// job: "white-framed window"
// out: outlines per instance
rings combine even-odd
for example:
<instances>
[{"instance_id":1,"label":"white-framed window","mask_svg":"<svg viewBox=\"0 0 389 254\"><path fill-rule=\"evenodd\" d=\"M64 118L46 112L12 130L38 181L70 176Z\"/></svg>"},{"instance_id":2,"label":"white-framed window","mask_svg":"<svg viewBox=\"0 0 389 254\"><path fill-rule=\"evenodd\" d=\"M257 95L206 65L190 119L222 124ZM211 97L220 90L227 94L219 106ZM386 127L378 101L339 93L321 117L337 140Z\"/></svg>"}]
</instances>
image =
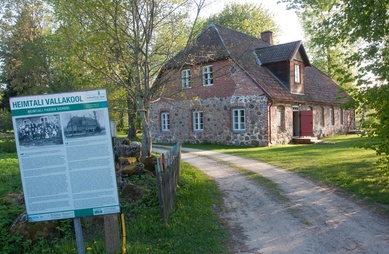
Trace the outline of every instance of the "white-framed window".
<instances>
[{"instance_id":1,"label":"white-framed window","mask_svg":"<svg viewBox=\"0 0 389 254\"><path fill-rule=\"evenodd\" d=\"M324 107L321 107L321 126L324 127L325 125L325 111Z\"/></svg>"},{"instance_id":2,"label":"white-framed window","mask_svg":"<svg viewBox=\"0 0 389 254\"><path fill-rule=\"evenodd\" d=\"M170 129L170 123L169 116L169 112L162 112L161 115L161 130L164 131L169 131Z\"/></svg>"},{"instance_id":3,"label":"white-framed window","mask_svg":"<svg viewBox=\"0 0 389 254\"><path fill-rule=\"evenodd\" d=\"M204 111L193 111L193 130L199 132L199 131L203 131L204 129L203 112Z\"/></svg>"},{"instance_id":4,"label":"white-framed window","mask_svg":"<svg viewBox=\"0 0 389 254\"><path fill-rule=\"evenodd\" d=\"M294 77L295 83L301 83L301 78L300 65L296 64L294 66Z\"/></svg>"},{"instance_id":5,"label":"white-framed window","mask_svg":"<svg viewBox=\"0 0 389 254\"><path fill-rule=\"evenodd\" d=\"M285 122L285 111L284 107L278 107L277 112L277 123L280 131L284 130Z\"/></svg>"},{"instance_id":6,"label":"white-framed window","mask_svg":"<svg viewBox=\"0 0 389 254\"><path fill-rule=\"evenodd\" d=\"M335 123L334 110L335 109L331 107L329 110L330 114L330 117L331 125L334 125Z\"/></svg>"},{"instance_id":7,"label":"white-framed window","mask_svg":"<svg viewBox=\"0 0 389 254\"><path fill-rule=\"evenodd\" d=\"M182 83L182 87L183 89L188 88L192 87L191 86L191 82L190 84L191 78L190 69L184 69L186 70L182 70L182 80L181 78Z\"/></svg>"},{"instance_id":8,"label":"white-framed window","mask_svg":"<svg viewBox=\"0 0 389 254\"><path fill-rule=\"evenodd\" d=\"M340 108L339 115L340 120L340 124L343 125L344 123L344 113L342 108Z\"/></svg>"},{"instance_id":9,"label":"white-framed window","mask_svg":"<svg viewBox=\"0 0 389 254\"><path fill-rule=\"evenodd\" d=\"M245 119L245 109L233 109L232 112L232 125L233 131L245 131L246 122Z\"/></svg>"},{"instance_id":10,"label":"white-framed window","mask_svg":"<svg viewBox=\"0 0 389 254\"><path fill-rule=\"evenodd\" d=\"M202 76L203 86L208 86L213 85L213 66L211 65L207 65L209 66L203 66L202 69Z\"/></svg>"}]
</instances>

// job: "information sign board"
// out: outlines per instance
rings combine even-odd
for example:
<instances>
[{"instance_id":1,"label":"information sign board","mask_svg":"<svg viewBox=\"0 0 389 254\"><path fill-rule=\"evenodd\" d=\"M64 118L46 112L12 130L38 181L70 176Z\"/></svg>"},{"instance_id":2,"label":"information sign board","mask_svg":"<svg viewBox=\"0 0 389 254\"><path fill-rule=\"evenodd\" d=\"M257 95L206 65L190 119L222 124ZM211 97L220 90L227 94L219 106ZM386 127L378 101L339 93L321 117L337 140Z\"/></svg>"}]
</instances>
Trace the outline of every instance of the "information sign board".
<instances>
[{"instance_id":1,"label":"information sign board","mask_svg":"<svg viewBox=\"0 0 389 254\"><path fill-rule=\"evenodd\" d=\"M106 90L99 90L9 98L20 170L28 219L31 222L52 220L118 213L120 212L114 165L114 161Z\"/></svg>"}]
</instances>

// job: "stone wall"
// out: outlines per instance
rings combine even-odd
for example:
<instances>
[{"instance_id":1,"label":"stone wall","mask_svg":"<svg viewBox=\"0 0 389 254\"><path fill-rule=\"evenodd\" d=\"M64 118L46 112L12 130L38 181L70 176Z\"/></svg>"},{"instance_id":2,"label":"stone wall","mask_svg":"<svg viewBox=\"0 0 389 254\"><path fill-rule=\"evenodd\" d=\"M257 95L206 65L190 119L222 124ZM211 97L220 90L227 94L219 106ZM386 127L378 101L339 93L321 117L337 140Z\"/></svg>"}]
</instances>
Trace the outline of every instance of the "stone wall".
<instances>
[{"instance_id":1,"label":"stone wall","mask_svg":"<svg viewBox=\"0 0 389 254\"><path fill-rule=\"evenodd\" d=\"M343 121L341 121L341 108L337 105L330 106L326 105L310 104L301 105L286 103L276 103L271 105L271 137L270 144L282 144L291 142L293 135L293 106L298 106L300 110L313 110L313 135L320 139L329 136L346 133L355 128L355 118L353 110L343 110ZM279 126L279 119L278 121L279 114L278 112L280 109L284 111L284 122L283 126ZM332 108L334 113L334 121L332 125L331 119L330 108Z\"/></svg>"},{"instance_id":2,"label":"stone wall","mask_svg":"<svg viewBox=\"0 0 389 254\"><path fill-rule=\"evenodd\" d=\"M179 141L189 143L216 143L230 145L265 146L268 144L268 116L267 97L259 95L252 95L248 96L236 96L221 98L212 98L193 100L175 101L174 103L160 102L151 106L150 114L151 126L151 130L153 142L164 143L171 143ZM232 130L231 113L233 108L241 108L245 109L246 119L246 131L242 132L235 132ZM192 113L195 109L203 111L204 125L204 131L198 132L193 130L193 121ZM170 120L170 131L165 132L161 131L160 112L168 112Z\"/></svg>"}]
</instances>

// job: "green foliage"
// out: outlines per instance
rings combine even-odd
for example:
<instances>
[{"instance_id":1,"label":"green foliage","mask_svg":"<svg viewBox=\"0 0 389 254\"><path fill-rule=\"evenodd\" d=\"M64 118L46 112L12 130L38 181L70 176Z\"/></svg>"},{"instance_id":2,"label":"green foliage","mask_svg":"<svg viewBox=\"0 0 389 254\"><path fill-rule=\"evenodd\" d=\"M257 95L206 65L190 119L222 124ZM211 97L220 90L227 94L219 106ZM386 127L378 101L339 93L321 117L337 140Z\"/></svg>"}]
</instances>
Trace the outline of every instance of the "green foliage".
<instances>
[{"instance_id":1,"label":"green foliage","mask_svg":"<svg viewBox=\"0 0 389 254\"><path fill-rule=\"evenodd\" d=\"M9 228L14 219L16 219L21 212L24 211L22 207L15 205L4 205L0 200L0 253L8 254L17 253L25 253L24 250L22 241L21 237L9 235Z\"/></svg>"},{"instance_id":2,"label":"green foliage","mask_svg":"<svg viewBox=\"0 0 389 254\"><path fill-rule=\"evenodd\" d=\"M145 156L150 153L151 145L151 135L149 131L149 117L148 113L150 100L158 84L154 82L161 69L171 57L184 47L188 39L189 27L189 2L181 0L177 1L151 1L146 0L134 1L103 1L51 0L49 2L55 13L55 17L60 25L56 31L58 40L62 40L60 50L71 53L82 65L86 72L97 78L96 84L103 85L113 91L119 90L124 91L125 100L116 105L122 109L127 106L130 113L134 113L135 104L142 119L143 137L142 154ZM61 72L66 78L77 78L77 71L71 68L71 72ZM135 131L133 127L136 117L130 114L129 118L131 130ZM72 64L72 59L65 59L68 64ZM132 103L126 105L127 101Z\"/></svg>"},{"instance_id":3,"label":"green foliage","mask_svg":"<svg viewBox=\"0 0 389 254\"><path fill-rule=\"evenodd\" d=\"M389 168L389 130L387 126L389 125L389 119L387 116L389 99L387 86L389 86L389 1L325 0L327 1L301 0L282 0L280 1L289 3L289 7L299 10L313 9L322 3L330 4L332 8L325 20L315 20L309 24L316 29L308 31L309 35L317 35L316 28L325 27L328 33L322 33L322 38L316 42L324 41L328 42L327 46L334 48L338 47L340 43L346 47L344 62L351 72L341 72L341 77L337 79L343 82L351 82L357 85L357 89L348 87L348 91L353 95L355 101L364 115L367 112L373 112L370 116L375 117L379 124L375 121L365 125L365 131L367 136L372 137L372 141L364 147L375 150L378 155L385 156L379 162ZM352 45L359 45L354 51ZM315 42L317 46L321 45Z\"/></svg>"},{"instance_id":4,"label":"green foliage","mask_svg":"<svg viewBox=\"0 0 389 254\"><path fill-rule=\"evenodd\" d=\"M19 171L19 166L16 154L11 153L5 154L7 153L0 153L0 196L7 193L13 193L20 194L22 191L22 186Z\"/></svg>"},{"instance_id":5,"label":"green foliage","mask_svg":"<svg viewBox=\"0 0 389 254\"><path fill-rule=\"evenodd\" d=\"M140 178L136 177L130 180L134 183L150 190L141 200L131 203L121 202L126 219L127 239L127 253L177 253L177 249L185 253L226 253L225 244L228 236L221 227L220 222L213 210L215 206L222 205L221 197L215 184L201 172L188 164L183 163L181 175L174 209L170 218L170 225L166 227L160 214L157 194L155 177L144 175ZM0 202L0 253L8 254L19 253L77 253L77 249L71 220L61 220L58 227L61 237L52 241L42 239L36 242L24 241L20 237L9 235L9 226L24 209L24 205L6 205ZM16 154L6 154L0 153L0 200L3 195L9 193L21 193L22 189ZM105 253L105 246L104 237L101 230L92 230L96 226L83 223L84 232L88 232L84 237L86 253Z\"/></svg>"},{"instance_id":6,"label":"green foliage","mask_svg":"<svg viewBox=\"0 0 389 254\"><path fill-rule=\"evenodd\" d=\"M274 20L274 15L268 10L264 8L262 4L255 4L249 3L239 4L234 2L227 4L221 12L199 22L201 26L199 26L197 33L198 33L211 23L213 23L231 28L232 29L260 38L263 31L269 30L273 32L275 39L277 34L280 30L280 28Z\"/></svg>"},{"instance_id":7,"label":"green foliage","mask_svg":"<svg viewBox=\"0 0 389 254\"><path fill-rule=\"evenodd\" d=\"M0 141L0 153L15 153L16 151L16 146L15 142L14 137L10 136L6 136L8 137L2 137Z\"/></svg>"},{"instance_id":8,"label":"green foliage","mask_svg":"<svg viewBox=\"0 0 389 254\"><path fill-rule=\"evenodd\" d=\"M389 114L388 116L389 108L389 102L388 98L389 92L389 88L387 84L383 86L376 86L369 89L361 93L361 100L366 102L372 110L372 111L366 116L377 120L363 121L362 124L362 129L366 131L362 134L365 136L370 137L369 141L362 145L362 147L374 150L376 154L380 156L379 163L383 164L389 171Z\"/></svg>"},{"instance_id":9,"label":"green foliage","mask_svg":"<svg viewBox=\"0 0 389 254\"><path fill-rule=\"evenodd\" d=\"M1 109L0 107L0 133L4 133L13 129L12 120L11 115L9 111L5 109Z\"/></svg>"},{"instance_id":10,"label":"green foliage","mask_svg":"<svg viewBox=\"0 0 389 254\"><path fill-rule=\"evenodd\" d=\"M23 4L19 3L5 5L2 22L0 22L0 59L4 64L1 76L1 82L6 85L2 99L2 108L9 108L8 101L9 97L20 95L39 94L46 92L48 86L49 68L44 43L44 38L41 25L43 5L41 1L23 1Z\"/></svg>"},{"instance_id":11,"label":"green foliage","mask_svg":"<svg viewBox=\"0 0 389 254\"><path fill-rule=\"evenodd\" d=\"M175 203L175 207L169 218L169 227L165 226L159 212L159 207L154 205L152 208L144 209L139 209L140 204L135 204L137 206L127 211L131 213L130 224L127 229L129 242L127 246L128 253L175 253L179 250L180 253L226 253L227 251L223 245L227 239L227 235L221 228L219 220L213 210L213 206L221 205L221 198L216 186L212 180L195 168L183 162L181 175ZM148 203L157 203L157 197L154 193L153 196L147 197Z\"/></svg>"}]
</instances>

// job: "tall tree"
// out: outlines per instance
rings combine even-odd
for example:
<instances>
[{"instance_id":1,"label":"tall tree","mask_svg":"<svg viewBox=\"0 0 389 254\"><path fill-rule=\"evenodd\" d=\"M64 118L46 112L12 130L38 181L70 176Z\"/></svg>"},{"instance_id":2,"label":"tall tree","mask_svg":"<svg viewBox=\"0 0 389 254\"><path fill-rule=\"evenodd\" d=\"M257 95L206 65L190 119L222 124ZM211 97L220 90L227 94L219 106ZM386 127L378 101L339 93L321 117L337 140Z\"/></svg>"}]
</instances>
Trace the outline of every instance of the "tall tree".
<instances>
[{"instance_id":1,"label":"tall tree","mask_svg":"<svg viewBox=\"0 0 389 254\"><path fill-rule=\"evenodd\" d=\"M336 3L336 11L332 13L328 21L328 26L331 32L328 38L334 42L342 41L349 45L357 44L360 46L356 52L350 51L345 60L347 64L350 68L357 67L357 73L348 73L344 76L344 80L353 80L359 88L349 92L354 92L354 97L357 101L363 110L370 110L371 114L377 121L366 122L365 130L367 135L371 137L372 142L364 147L375 150L378 155L382 155L381 162L389 168L389 119L388 115L389 109L389 13L389 1L355 0L343 0ZM299 9L314 5L319 1L311 0L282 0L282 2L288 2L291 8ZM319 22L318 25L324 24Z\"/></svg>"},{"instance_id":2,"label":"tall tree","mask_svg":"<svg viewBox=\"0 0 389 254\"><path fill-rule=\"evenodd\" d=\"M280 31L280 27L277 24L274 19L274 15L261 4L256 4L246 3L242 4L234 3L230 3L225 5L224 9L219 13L211 16L206 19L201 20L201 26L197 28L197 32L202 31L208 24L213 23L228 27L235 30L257 37L261 37L261 32L268 30L272 31L276 35Z\"/></svg>"},{"instance_id":3,"label":"tall tree","mask_svg":"<svg viewBox=\"0 0 389 254\"><path fill-rule=\"evenodd\" d=\"M85 63L96 73L100 73L99 76L110 80L112 85L125 90L131 105L135 105L142 120L142 156L148 156L151 152L152 146L150 130L149 109L150 100L158 84L154 84L155 79L161 69L167 61L187 40L189 29L188 10L189 0L138 0L126 1L120 0L106 1L50 0L58 18L64 37L68 39L67 46L76 53L79 59ZM202 7L203 0L196 3L198 13Z\"/></svg>"},{"instance_id":4,"label":"tall tree","mask_svg":"<svg viewBox=\"0 0 389 254\"><path fill-rule=\"evenodd\" d=\"M1 73L1 82L6 85L1 102L1 106L9 109L9 97L18 95L37 94L47 92L49 71L45 46L45 40L42 27L43 17L43 3L38 0L26 0L24 1L3 1L3 18L0 24L0 58L3 63L3 69Z\"/></svg>"},{"instance_id":5,"label":"tall tree","mask_svg":"<svg viewBox=\"0 0 389 254\"><path fill-rule=\"evenodd\" d=\"M305 35L306 44L305 45L314 65L333 79L340 85L342 89L349 89L353 87L352 83L344 78L352 74L354 68L348 67L345 61L346 55L356 51L356 45L348 43L335 35L335 31L332 27L332 22L334 14L338 11L340 0L323 0L319 1L315 0L307 1L299 6L296 12L301 22Z\"/></svg>"}]
</instances>

